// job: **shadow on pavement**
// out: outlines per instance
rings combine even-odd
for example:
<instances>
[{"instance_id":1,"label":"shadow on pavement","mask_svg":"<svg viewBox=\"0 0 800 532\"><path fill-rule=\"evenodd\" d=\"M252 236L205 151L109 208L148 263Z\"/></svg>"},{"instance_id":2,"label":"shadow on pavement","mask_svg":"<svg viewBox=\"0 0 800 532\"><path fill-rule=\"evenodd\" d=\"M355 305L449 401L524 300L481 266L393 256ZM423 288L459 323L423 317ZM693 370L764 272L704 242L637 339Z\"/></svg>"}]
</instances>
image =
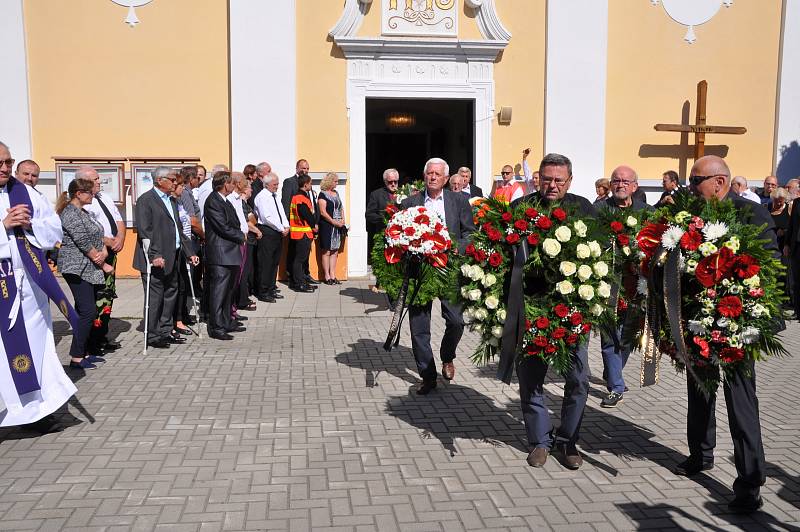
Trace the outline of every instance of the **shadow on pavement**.
<instances>
[{"instance_id":1,"label":"shadow on pavement","mask_svg":"<svg viewBox=\"0 0 800 532\"><path fill-rule=\"evenodd\" d=\"M377 312L381 312L389 310L389 303L386 294L382 293L375 293L366 288L348 287L340 290L340 294L354 299L357 303L362 303L366 306L372 305L372 308L368 308L365 310L365 314L371 314Z\"/></svg>"},{"instance_id":2,"label":"shadow on pavement","mask_svg":"<svg viewBox=\"0 0 800 532\"><path fill-rule=\"evenodd\" d=\"M400 346L396 347L390 352L384 351L383 344L371 339L360 339L355 343L350 345L351 350L338 354L335 358L338 363L365 371L365 386L371 388L379 385L378 378L381 372L385 372L410 384L416 384L420 381L414 376L417 372L416 366L411 349Z\"/></svg>"}]
</instances>

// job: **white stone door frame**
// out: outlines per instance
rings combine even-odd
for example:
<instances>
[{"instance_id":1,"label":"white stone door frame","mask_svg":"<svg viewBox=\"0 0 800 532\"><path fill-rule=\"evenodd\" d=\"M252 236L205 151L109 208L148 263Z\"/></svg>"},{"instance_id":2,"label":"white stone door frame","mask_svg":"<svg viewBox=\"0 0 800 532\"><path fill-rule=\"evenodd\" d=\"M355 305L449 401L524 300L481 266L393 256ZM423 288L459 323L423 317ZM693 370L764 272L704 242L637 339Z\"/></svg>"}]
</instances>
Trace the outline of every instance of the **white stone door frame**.
<instances>
[{"instance_id":1,"label":"white stone door frame","mask_svg":"<svg viewBox=\"0 0 800 532\"><path fill-rule=\"evenodd\" d=\"M461 43L453 42L448 45L450 53L442 54L440 49L431 54L418 50L416 54L406 53L388 56L380 54L370 57L362 57L348 59L347 72L347 103L349 123L349 180L350 230L348 234L348 276L357 277L367 275L367 231L365 217L365 208L368 192L366 188L366 99L371 98L428 99L455 99L474 101L474 163L473 174L475 183L482 187L490 186L492 147L492 126L495 119L493 65L497 50L493 50L488 57L482 45L478 56L473 59L464 53Z\"/></svg>"}]
</instances>

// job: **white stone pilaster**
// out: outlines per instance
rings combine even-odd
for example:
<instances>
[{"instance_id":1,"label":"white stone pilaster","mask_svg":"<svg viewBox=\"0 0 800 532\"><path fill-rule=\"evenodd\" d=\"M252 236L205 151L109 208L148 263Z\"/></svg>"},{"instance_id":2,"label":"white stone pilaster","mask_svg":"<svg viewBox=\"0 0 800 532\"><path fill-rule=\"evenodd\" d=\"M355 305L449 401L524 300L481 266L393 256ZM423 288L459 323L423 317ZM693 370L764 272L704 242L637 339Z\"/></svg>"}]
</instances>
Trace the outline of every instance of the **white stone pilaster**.
<instances>
[{"instance_id":1,"label":"white stone pilaster","mask_svg":"<svg viewBox=\"0 0 800 532\"><path fill-rule=\"evenodd\" d=\"M783 26L781 48L781 55L776 123L775 162L776 174L782 184L789 179L800 176L800 98L798 98L798 88L800 88L800 0L784 0L785 11L783 15Z\"/></svg>"}]
</instances>

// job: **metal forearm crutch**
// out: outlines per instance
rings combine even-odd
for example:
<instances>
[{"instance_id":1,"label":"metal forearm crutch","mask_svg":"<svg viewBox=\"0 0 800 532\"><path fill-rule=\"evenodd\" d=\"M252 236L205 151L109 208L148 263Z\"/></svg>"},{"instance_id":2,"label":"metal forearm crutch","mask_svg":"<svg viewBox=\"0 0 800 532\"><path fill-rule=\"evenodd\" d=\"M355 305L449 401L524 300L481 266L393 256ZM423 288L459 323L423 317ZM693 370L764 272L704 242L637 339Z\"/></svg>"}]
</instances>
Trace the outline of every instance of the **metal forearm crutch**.
<instances>
[{"instance_id":1,"label":"metal forearm crutch","mask_svg":"<svg viewBox=\"0 0 800 532\"><path fill-rule=\"evenodd\" d=\"M142 239L142 245L146 261L147 261L146 272L146 284L145 301L144 324L144 342L143 355L147 354L148 333L149 311L150 290L151 282L152 265L148 255L150 244L150 239Z\"/></svg>"},{"instance_id":2,"label":"metal forearm crutch","mask_svg":"<svg viewBox=\"0 0 800 532\"><path fill-rule=\"evenodd\" d=\"M193 284L191 266L190 262L186 261L186 265L188 277L188 283L191 289L192 300L193 304L193 311L198 327L196 331L192 330L198 338L202 338L201 331L199 312L197 305L197 300L195 296L195 292Z\"/></svg>"}]
</instances>

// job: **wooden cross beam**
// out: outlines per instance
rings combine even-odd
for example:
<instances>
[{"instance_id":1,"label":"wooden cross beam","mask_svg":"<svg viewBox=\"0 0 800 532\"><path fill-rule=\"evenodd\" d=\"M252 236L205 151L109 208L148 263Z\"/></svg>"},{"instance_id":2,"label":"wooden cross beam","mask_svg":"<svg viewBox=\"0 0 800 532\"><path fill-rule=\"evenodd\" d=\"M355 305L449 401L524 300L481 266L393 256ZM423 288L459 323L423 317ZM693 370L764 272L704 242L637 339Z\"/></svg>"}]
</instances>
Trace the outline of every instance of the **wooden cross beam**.
<instances>
[{"instance_id":1,"label":"wooden cross beam","mask_svg":"<svg viewBox=\"0 0 800 532\"><path fill-rule=\"evenodd\" d=\"M706 120L707 86L707 80L702 80L697 85L696 124L656 124L653 128L657 131L662 131L688 133L695 133L695 160L705 155L705 137L707 133L722 134L734 134L739 135L743 134L747 131L745 127L732 126L719 126L707 125Z\"/></svg>"}]
</instances>

